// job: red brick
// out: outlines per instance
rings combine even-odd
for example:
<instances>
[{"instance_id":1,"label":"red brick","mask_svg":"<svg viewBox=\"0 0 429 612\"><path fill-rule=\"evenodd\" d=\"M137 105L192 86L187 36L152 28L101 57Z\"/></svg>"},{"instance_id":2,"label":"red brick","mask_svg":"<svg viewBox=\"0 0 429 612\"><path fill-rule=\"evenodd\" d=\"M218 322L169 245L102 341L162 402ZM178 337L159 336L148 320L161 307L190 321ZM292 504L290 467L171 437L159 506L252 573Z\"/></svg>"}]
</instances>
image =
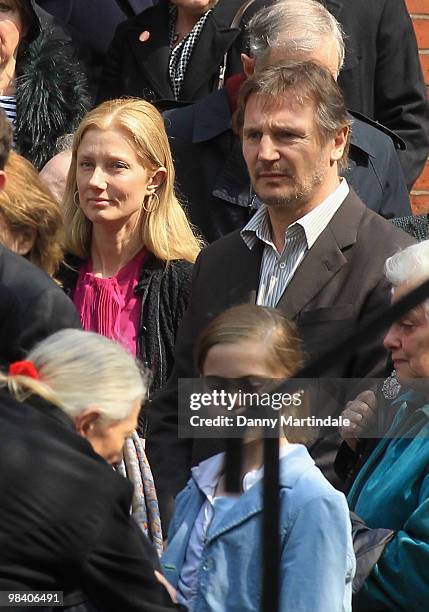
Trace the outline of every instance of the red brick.
<instances>
[{"instance_id":1,"label":"red brick","mask_svg":"<svg viewBox=\"0 0 429 612\"><path fill-rule=\"evenodd\" d=\"M421 49L429 49L429 19L419 19L417 18L413 20L414 28L416 35L418 46Z\"/></svg>"},{"instance_id":2,"label":"red brick","mask_svg":"<svg viewBox=\"0 0 429 612\"><path fill-rule=\"evenodd\" d=\"M429 14L429 0L406 0L406 4L409 12L411 13L424 14L426 13Z\"/></svg>"},{"instance_id":3,"label":"red brick","mask_svg":"<svg viewBox=\"0 0 429 612\"><path fill-rule=\"evenodd\" d=\"M429 194L416 195L412 194L411 197L411 205L413 214L425 214L429 213Z\"/></svg>"},{"instance_id":4,"label":"red brick","mask_svg":"<svg viewBox=\"0 0 429 612\"><path fill-rule=\"evenodd\" d=\"M426 164L420 176L414 185L413 190L416 191L428 191L429 193L429 162L426 162Z\"/></svg>"}]
</instances>

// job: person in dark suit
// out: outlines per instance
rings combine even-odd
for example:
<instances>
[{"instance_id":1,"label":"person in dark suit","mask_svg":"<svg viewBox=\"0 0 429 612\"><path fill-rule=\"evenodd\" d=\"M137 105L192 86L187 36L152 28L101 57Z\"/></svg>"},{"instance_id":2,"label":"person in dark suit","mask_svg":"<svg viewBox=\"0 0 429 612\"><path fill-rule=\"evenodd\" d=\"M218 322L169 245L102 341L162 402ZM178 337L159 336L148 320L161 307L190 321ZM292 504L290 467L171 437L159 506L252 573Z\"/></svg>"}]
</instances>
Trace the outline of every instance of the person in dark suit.
<instances>
[{"instance_id":1,"label":"person in dark suit","mask_svg":"<svg viewBox=\"0 0 429 612\"><path fill-rule=\"evenodd\" d=\"M0 591L64 591L65 606L80 605L73 610L93 610L107 612L165 612L176 608L160 581L167 585L166 581L154 572L160 567L154 551L130 515L133 488L129 481L113 470L111 465L120 459L124 442L133 432L146 390L146 382L133 358L120 345L97 334L75 330L63 330L47 338L33 349L24 360L11 364L7 374L0 373L0 460L2 467L0 478ZM22 392L27 398L23 403Z\"/></svg>"},{"instance_id":2,"label":"person in dark suit","mask_svg":"<svg viewBox=\"0 0 429 612\"><path fill-rule=\"evenodd\" d=\"M249 302L278 308L296 323L308 359L322 354L333 342L346 337L355 326L389 305L390 288L383 276L384 260L397 250L414 242L411 238L365 206L337 173L343 163L349 135L349 122L341 93L330 72L314 62L296 62L269 68L244 82L236 121L243 139L243 152L255 192L263 204L245 228L227 235L203 250L195 265L190 305L178 333L174 371L166 387L153 398L148 437L148 451L151 457L162 515L167 523L171 505L171 498L186 482L191 463L210 454L210 446L177 439L177 379L196 376L192 356L195 339L214 316L232 305ZM382 375L386 368L387 356L381 337L375 336L365 349L332 367L327 375L338 379ZM317 443L310 449L318 464L323 465L326 448ZM321 107L329 118L326 124L321 118Z\"/></svg>"},{"instance_id":3,"label":"person in dark suit","mask_svg":"<svg viewBox=\"0 0 429 612\"><path fill-rule=\"evenodd\" d=\"M56 283L51 280L47 274L21 256L10 251L1 244L4 230L0 223L0 366L21 358L34 344L57 330L65 328L80 328L80 320L73 304ZM7 179L4 169L12 143L12 131L11 126L4 112L0 109L0 190L4 189Z\"/></svg>"},{"instance_id":4,"label":"person in dark suit","mask_svg":"<svg viewBox=\"0 0 429 612\"><path fill-rule=\"evenodd\" d=\"M340 21L346 35L347 47L345 62L339 77L339 83L343 91L347 106L372 118L381 123L393 131L405 141L406 149L398 152L409 190L422 170L429 152L429 109L426 89L420 65L415 33L404 0L326 0L327 9Z\"/></svg>"},{"instance_id":5,"label":"person in dark suit","mask_svg":"<svg viewBox=\"0 0 429 612\"><path fill-rule=\"evenodd\" d=\"M186 107L164 112L165 123L176 165L177 185L191 220L200 230L204 237L211 242L236 229L243 227L255 211L258 201L254 196L238 137L232 132L232 116L236 108L239 87L245 78L244 74L228 78L226 87ZM337 76L344 56L344 46L340 26L330 13L315 0L297 0L290 2L281 2L261 10L252 18L247 28L249 55L242 55L245 73L249 76L265 65L297 58L313 59L328 68ZM395 146L400 140L391 132L365 117L353 116L348 166L342 172L362 201L371 209L387 218L411 215L410 202ZM303 41L302 31L308 32Z\"/></svg>"},{"instance_id":6,"label":"person in dark suit","mask_svg":"<svg viewBox=\"0 0 429 612\"><path fill-rule=\"evenodd\" d=\"M242 0L200 0L198 14L182 0L171 3L167 0L160 0L159 4L128 20L118 27L108 53L99 88L98 102L123 96L142 97L151 102L163 100L174 101L179 100L189 102L199 99L216 89L220 80L241 71L240 54L242 47L241 39L245 25L255 11L265 4L270 4L274 0L256 0L249 2ZM174 86L170 75L172 68L172 48L180 52L180 65L186 65L182 75L175 69ZM195 40L188 50L179 47L191 39ZM183 29L178 25L179 15L184 17ZM177 15L171 11L172 5L177 5ZM176 30L172 37L173 25Z\"/></svg>"},{"instance_id":7,"label":"person in dark suit","mask_svg":"<svg viewBox=\"0 0 429 612\"><path fill-rule=\"evenodd\" d=\"M116 27L123 21L140 13L147 8L155 4L157 0L93 0L89 2L85 0L36 0L38 4L46 11L57 18L63 23L68 25L74 33L80 36L81 40L90 46L102 62L114 34Z\"/></svg>"},{"instance_id":8,"label":"person in dark suit","mask_svg":"<svg viewBox=\"0 0 429 612\"><path fill-rule=\"evenodd\" d=\"M73 41L90 77L91 90L94 100L98 89L98 84L108 47L114 35L116 27L125 20L138 14L142 11L156 3L156 0L36 0L37 4L42 8L37 11L42 10L55 18L57 28L61 27L66 31Z\"/></svg>"}]
</instances>

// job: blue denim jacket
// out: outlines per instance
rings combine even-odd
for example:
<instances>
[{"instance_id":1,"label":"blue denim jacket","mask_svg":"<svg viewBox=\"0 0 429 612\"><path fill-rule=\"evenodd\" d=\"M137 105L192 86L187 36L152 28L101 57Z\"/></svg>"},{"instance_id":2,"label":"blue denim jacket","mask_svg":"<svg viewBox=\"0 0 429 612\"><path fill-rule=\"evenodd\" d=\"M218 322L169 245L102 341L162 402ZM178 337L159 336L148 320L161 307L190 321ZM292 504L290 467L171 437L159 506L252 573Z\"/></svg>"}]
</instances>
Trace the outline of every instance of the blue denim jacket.
<instances>
[{"instance_id":1,"label":"blue denim jacket","mask_svg":"<svg viewBox=\"0 0 429 612\"><path fill-rule=\"evenodd\" d=\"M344 495L333 488L315 465L304 446L299 446L295 452L282 458L280 462L280 500L281 578L280 611L285 612L351 612L352 581L355 565L348 507ZM256 611L260 609L261 590L261 552L262 481L259 481L241 496L225 516L222 524L209 528L199 571L199 592L194 612ZM169 545L161 560L165 576L173 585L177 585L192 528L205 497L192 477L177 497L175 512L169 529Z\"/></svg>"}]
</instances>

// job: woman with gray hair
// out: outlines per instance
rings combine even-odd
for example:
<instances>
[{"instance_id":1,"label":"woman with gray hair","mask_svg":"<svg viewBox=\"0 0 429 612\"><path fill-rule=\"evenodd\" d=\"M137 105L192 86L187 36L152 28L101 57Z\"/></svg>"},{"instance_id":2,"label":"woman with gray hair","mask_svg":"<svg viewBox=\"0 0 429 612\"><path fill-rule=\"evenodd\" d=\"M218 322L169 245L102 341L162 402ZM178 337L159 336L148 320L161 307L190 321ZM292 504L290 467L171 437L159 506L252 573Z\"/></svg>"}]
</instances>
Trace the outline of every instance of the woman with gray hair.
<instances>
[{"instance_id":1,"label":"woman with gray hair","mask_svg":"<svg viewBox=\"0 0 429 612\"><path fill-rule=\"evenodd\" d=\"M124 441L133 434L148 383L129 353L116 343L98 334L76 330L63 330L45 339L30 352L26 360L11 364L7 374L0 374L0 466L0 591L64 591L66 605L82 604L82 610L99 610L116 612L120 610L158 612L174 608L167 592L159 582L168 583L155 571L159 568L155 552L130 515L132 486L109 466L121 458ZM38 603L49 606L60 603L58 595L38 600L9 600L5 603Z\"/></svg>"},{"instance_id":2,"label":"woman with gray hair","mask_svg":"<svg viewBox=\"0 0 429 612\"><path fill-rule=\"evenodd\" d=\"M353 610L358 612L369 610L406 610L410 612L429 609L429 367L429 326L428 301L412 309L391 326L384 340L385 347L390 350L398 382L401 386L398 396L390 403L395 415L391 425L370 455L360 471L348 495L349 508L360 516L371 530L385 528L394 533L355 597ZM429 240L408 247L386 260L385 276L392 285L393 302L398 300L429 278ZM372 393L372 400L360 398L350 403L343 415L352 418L354 429L344 432L344 437L363 435L362 423L366 421L370 408L377 411L376 398Z\"/></svg>"}]
</instances>

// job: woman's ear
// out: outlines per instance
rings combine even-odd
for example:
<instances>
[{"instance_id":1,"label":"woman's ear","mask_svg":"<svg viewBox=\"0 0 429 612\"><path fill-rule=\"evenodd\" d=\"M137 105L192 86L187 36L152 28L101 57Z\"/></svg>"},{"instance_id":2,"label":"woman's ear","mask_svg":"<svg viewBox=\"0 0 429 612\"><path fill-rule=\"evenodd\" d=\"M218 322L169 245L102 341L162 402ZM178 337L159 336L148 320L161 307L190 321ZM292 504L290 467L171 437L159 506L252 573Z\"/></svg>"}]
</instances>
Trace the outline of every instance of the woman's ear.
<instances>
[{"instance_id":1,"label":"woman's ear","mask_svg":"<svg viewBox=\"0 0 429 612\"><path fill-rule=\"evenodd\" d=\"M163 183L167 175L167 171L165 167L160 167L155 170L153 175L149 179L146 188L146 195L150 197L154 195L159 186Z\"/></svg>"},{"instance_id":2,"label":"woman's ear","mask_svg":"<svg viewBox=\"0 0 429 612\"><path fill-rule=\"evenodd\" d=\"M88 409L74 419L75 427L77 432L84 438L89 439L93 436L94 430L99 421L100 417L100 412L96 408L92 407L88 407Z\"/></svg>"},{"instance_id":3,"label":"woman's ear","mask_svg":"<svg viewBox=\"0 0 429 612\"><path fill-rule=\"evenodd\" d=\"M37 229L30 227L28 227L13 234L14 242L14 246L13 250L19 254L23 256L27 256L29 254L35 243L37 235Z\"/></svg>"},{"instance_id":4,"label":"woman's ear","mask_svg":"<svg viewBox=\"0 0 429 612\"><path fill-rule=\"evenodd\" d=\"M159 186L163 183L167 175L167 171L165 167L160 167L155 170L154 174L150 177L148 182L147 189L150 195L154 193Z\"/></svg>"}]
</instances>

